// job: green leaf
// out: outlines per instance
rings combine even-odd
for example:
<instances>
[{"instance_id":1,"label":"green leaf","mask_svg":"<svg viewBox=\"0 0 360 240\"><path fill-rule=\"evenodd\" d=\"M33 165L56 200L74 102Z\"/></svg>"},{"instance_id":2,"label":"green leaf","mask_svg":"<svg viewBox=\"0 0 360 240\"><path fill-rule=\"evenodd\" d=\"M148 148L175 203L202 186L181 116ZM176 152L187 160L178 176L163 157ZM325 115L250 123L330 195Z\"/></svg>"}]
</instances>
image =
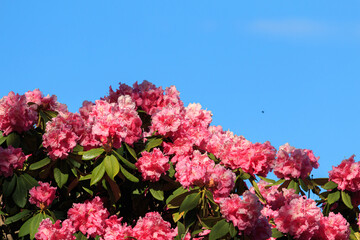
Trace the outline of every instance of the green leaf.
<instances>
[{"instance_id":1,"label":"green leaf","mask_svg":"<svg viewBox=\"0 0 360 240\"><path fill-rule=\"evenodd\" d=\"M135 164L132 163L122 156L117 151L113 150L113 154L114 152L116 156L128 167L132 169L137 169L135 165Z\"/></svg>"},{"instance_id":2,"label":"green leaf","mask_svg":"<svg viewBox=\"0 0 360 240\"><path fill-rule=\"evenodd\" d=\"M73 148L73 152L75 153L82 152L83 151L83 147L81 145L77 145Z\"/></svg>"},{"instance_id":3,"label":"green leaf","mask_svg":"<svg viewBox=\"0 0 360 240\"><path fill-rule=\"evenodd\" d=\"M330 193L328 196L327 200L328 204L332 204L336 202L340 199L340 193L339 191L335 191L337 192Z\"/></svg>"},{"instance_id":4,"label":"green leaf","mask_svg":"<svg viewBox=\"0 0 360 240\"><path fill-rule=\"evenodd\" d=\"M162 138L153 138L149 140L148 141L145 147L145 151L148 151L148 153L151 149L156 147L162 144L163 140Z\"/></svg>"},{"instance_id":5,"label":"green leaf","mask_svg":"<svg viewBox=\"0 0 360 240\"><path fill-rule=\"evenodd\" d=\"M17 180L17 175L15 174L10 178L12 179L6 178L5 181L3 183L3 192L4 196L9 197L13 193Z\"/></svg>"},{"instance_id":6,"label":"green leaf","mask_svg":"<svg viewBox=\"0 0 360 240\"><path fill-rule=\"evenodd\" d=\"M39 185L37 179L36 181L33 177L26 173L23 174L19 176L19 177L23 178L26 186L28 190L34 187L34 186L38 186Z\"/></svg>"},{"instance_id":7,"label":"green leaf","mask_svg":"<svg viewBox=\"0 0 360 240\"><path fill-rule=\"evenodd\" d=\"M189 192L181 186L182 187L180 187L177 189L167 198L166 203L167 204L176 197L184 193Z\"/></svg>"},{"instance_id":8,"label":"green leaf","mask_svg":"<svg viewBox=\"0 0 360 240\"><path fill-rule=\"evenodd\" d=\"M133 158L137 160L137 158L135 150L128 145L129 144L124 143L126 147L126 148L129 152Z\"/></svg>"},{"instance_id":9,"label":"green leaf","mask_svg":"<svg viewBox=\"0 0 360 240\"><path fill-rule=\"evenodd\" d=\"M263 202L266 202L265 198L263 197L256 182L254 182L256 181L252 179L251 182L252 186L253 185L255 192L259 199L260 200Z\"/></svg>"},{"instance_id":10,"label":"green leaf","mask_svg":"<svg viewBox=\"0 0 360 240\"><path fill-rule=\"evenodd\" d=\"M185 197L184 201L181 203L180 207L179 212L182 212L189 211L195 208L199 204L200 198L200 193L193 193Z\"/></svg>"},{"instance_id":11,"label":"green leaf","mask_svg":"<svg viewBox=\"0 0 360 240\"><path fill-rule=\"evenodd\" d=\"M179 221L177 223L178 230L178 234L181 238L182 237L183 233L184 235L186 230L184 225Z\"/></svg>"},{"instance_id":12,"label":"green leaf","mask_svg":"<svg viewBox=\"0 0 360 240\"><path fill-rule=\"evenodd\" d=\"M17 132L13 132L9 134L6 139L7 146L11 146L10 145L14 147L14 148L18 148L20 146L20 142L21 142L19 134L15 133Z\"/></svg>"},{"instance_id":13,"label":"green leaf","mask_svg":"<svg viewBox=\"0 0 360 240\"><path fill-rule=\"evenodd\" d=\"M59 167L55 167L54 170L54 178L56 182L60 189L66 183L69 177L69 174L67 166L61 161L60 162Z\"/></svg>"},{"instance_id":14,"label":"green leaf","mask_svg":"<svg viewBox=\"0 0 360 240\"><path fill-rule=\"evenodd\" d=\"M272 228L272 237L276 239L279 238L281 238L283 235L278 229L274 228Z\"/></svg>"},{"instance_id":15,"label":"green leaf","mask_svg":"<svg viewBox=\"0 0 360 240\"><path fill-rule=\"evenodd\" d=\"M84 152L79 152L80 155L82 155L82 160L90 160L95 158L101 155L105 150L102 148L97 148Z\"/></svg>"},{"instance_id":16,"label":"green leaf","mask_svg":"<svg viewBox=\"0 0 360 240\"><path fill-rule=\"evenodd\" d=\"M287 188L288 189L294 189L297 195L300 191L300 190L298 182L294 181L296 180L291 180Z\"/></svg>"},{"instance_id":17,"label":"green leaf","mask_svg":"<svg viewBox=\"0 0 360 240\"><path fill-rule=\"evenodd\" d=\"M301 187L304 191L308 191L309 190L307 186L303 180L301 179L299 179L299 182Z\"/></svg>"},{"instance_id":18,"label":"green leaf","mask_svg":"<svg viewBox=\"0 0 360 240\"><path fill-rule=\"evenodd\" d=\"M26 235L30 234L30 226L32 221L34 217L34 216L30 218L21 226L21 227L19 231L19 237L22 237Z\"/></svg>"},{"instance_id":19,"label":"green leaf","mask_svg":"<svg viewBox=\"0 0 360 240\"><path fill-rule=\"evenodd\" d=\"M266 182L270 183L274 183L277 181L270 179L266 178L261 176L259 176L259 178Z\"/></svg>"},{"instance_id":20,"label":"green leaf","mask_svg":"<svg viewBox=\"0 0 360 240\"><path fill-rule=\"evenodd\" d=\"M84 190L92 196L93 196L93 191L88 188L84 187L82 187Z\"/></svg>"},{"instance_id":21,"label":"green leaf","mask_svg":"<svg viewBox=\"0 0 360 240\"><path fill-rule=\"evenodd\" d=\"M38 228L42 220L46 218L46 214L45 216L43 213L39 213L33 217L31 222L30 225L30 238L33 239L34 239L35 234L38 232Z\"/></svg>"},{"instance_id":22,"label":"green leaf","mask_svg":"<svg viewBox=\"0 0 360 240\"><path fill-rule=\"evenodd\" d=\"M129 180L133 182L139 182L139 179L130 173L123 167L120 165L120 169L122 174Z\"/></svg>"},{"instance_id":23,"label":"green leaf","mask_svg":"<svg viewBox=\"0 0 360 240\"><path fill-rule=\"evenodd\" d=\"M103 162L101 162L98 166L94 168L92 172L91 177L90 185L94 185L95 184L101 180L105 173L105 167Z\"/></svg>"},{"instance_id":24,"label":"green leaf","mask_svg":"<svg viewBox=\"0 0 360 240\"><path fill-rule=\"evenodd\" d=\"M228 222L224 219L214 225L209 235L209 240L214 240L219 239L223 237L228 233L229 233L229 227L230 227Z\"/></svg>"},{"instance_id":25,"label":"green leaf","mask_svg":"<svg viewBox=\"0 0 360 240\"><path fill-rule=\"evenodd\" d=\"M82 174L79 179L79 181L82 181L91 179L92 175L93 174L89 174L87 175L82 176Z\"/></svg>"},{"instance_id":26,"label":"green leaf","mask_svg":"<svg viewBox=\"0 0 360 240\"><path fill-rule=\"evenodd\" d=\"M150 191L151 195L156 199L160 201L163 201L164 199L164 192L161 190L156 190L151 188Z\"/></svg>"},{"instance_id":27,"label":"green leaf","mask_svg":"<svg viewBox=\"0 0 360 240\"><path fill-rule=\"evenodd\" d=\"M229 224L230 226L229 232L231 237L234 238L237 234L237 229L236 231L235 226L231 223Z\"/></svg>"},{"instance_id":28,"label":"green leaf","mask_svg":"<svg viewBox=\"0 0 360 240\"><path fill-rule=\"evenodd\" d=\"M6 141L7 137L8 136L4 136L1 132L0 134L0 145L4 143Z\"/></svg>"},{"instance_id":29,"label":"green leaf","mask_svg":"<svg viewBox=\"0 0 360 240\"><path fill-rule=\"evenodd\" d=\"M29 169L32 170L36 170L41 168L47 165L51 162L51 159L47 157L43 159L30 165Z\"/></svg>"},{"instance_id":30,"label":"green leaf","mask_svg":"<svg viewBox=\"0 0 360 240\"><path fill-rule=\"evenodd\" d=\"M180 193L176 195L175 194L176 191L178 191L179 190L173 191L175 192L166 200L167 204L167 207L170 208L179 208L182 203L187 196L194 193L198 193L199 191L199 189L194 189L190 191L185 190L185 192ZM182 188L181 186L180 188Z\"/></svg>"},{"instance_id":31,"label":"green leaf","mask_svg":"<svg viewBox=\"0 0 360 240\"><path fill-rule=\"evenodd\" d=\"M12 199L14 200L15 204L22 208L26 205L27 200L28 190L25 181L23 177L17 177L17 181L15 190L12 195Z\"/></svg>"},{"instance_id":32,"label":"green leaf","mask_svg":"<svg viewBox=\"0 0 360 240\"><path fill-rule=\"evenodd\" d=\"M4 223L6 224L10 224L14 222L16 222L29 215L31 212L30 210L24 209L24 210L20 212L15 215L8 218L7 217Z\"/></svg>"},{"instance_id":33,"label":"green leaf","mask_svg":"<svg viewBox=\"0 0 360 240\"><path fill-rule=\"evenodd\" d=\"M104 160L103 163L105 167L105 170L108 176L114 181L114 177L118 174L120 166L120 165L117 159L114 155L107 155Z\"/></svg>"},{"instance_id":34,"label":"green leaf","mask_svg":"<svg viewBox=\"0 0 360 240\"><path fill-rule=\"evenodd\" d=\"M46 110L48 111L44 111L44 112L50 119L56 117L58 114L58 112L54 111Z\"/></svg>"},{"instance_id":35,"label":"green leaf","mask_svg":"<svg viewBox=\"0 0 360 240\"><path fill-rule=\"evenodd\" d=\"M80 232L79 232L75 234L76 240L88 240L88 238Z\"/></svg>"},{"instance_id":36,"label":"green leaf","mask_svg":"<svg viewBox=\"0 0 360 240\"><path fill-rule=\"evenodd\" d=\"M352 203L351 202L351 198L349 194L347 192L341 191L341 196L342 200L347 207L351 209L353 209Z\"/></svg>"},{"instance_id":37,"label":"green leaf","mask_svg":"<svg viewBox=\"0 0 360 240\"><path fill-rule=\"evenodd\" d=\"M174 166L173 165L171 161L170 163L170 167L168 171L169 173L169 177L172 178L174 176L175 172Z\"/></svg>"},{"instance_id":38,"label":"green leaf","mask_svg":"<svg viewBox=\"0 0 360 240\"><path fill-rule=\"evenodd\" d=\"M321 187L326 190L331 190L337 187L339 185L335 183L336 182L330 181L328 182L324 185Z\"/></svg>"}]
</instances>

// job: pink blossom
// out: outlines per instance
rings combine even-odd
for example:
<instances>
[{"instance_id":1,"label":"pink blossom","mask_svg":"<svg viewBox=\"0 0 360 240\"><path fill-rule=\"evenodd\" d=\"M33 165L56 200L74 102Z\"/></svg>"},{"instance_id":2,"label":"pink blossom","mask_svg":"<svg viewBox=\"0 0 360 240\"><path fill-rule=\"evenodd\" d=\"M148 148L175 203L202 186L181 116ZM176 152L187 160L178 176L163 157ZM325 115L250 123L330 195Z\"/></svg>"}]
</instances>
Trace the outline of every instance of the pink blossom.
<instances>
[{"instance_id":1,"label":"pink blossom","mask_svg":"<svg viewBox=\"0 0 360 240\"><path fill-rule=\"evenodd\" d=\"M13 171L16 169L21 169L23 168L23 164L30 155L27 156L23 153L21 148L13 148L12 146L8 146L8 148L2 149L4 148L0 147L0 176L2 175L5 177L9 177L13 175Z\"/></svg>"},{"instance_id":2,"label":"pink blossom","mask_svg":"<svg viewBox=\"0 0 360 240\"><path fill-rule=\"evenodd\" d=\"M132 229L132 228L125 223L123 225L122 222L121 224L122 218L118 218L114 215L113 215L109 217L111 218L105 220L106 226L103 237L103 240L121 240L130 239L132 238L128 238L133 236Z\"/></svg>"},{"instance_id":3,"label":"pink blossom","mask_svg":"<svg viewBox=\"0 0 360 240\"><path fill-rule=\"evenodd\" d=\"M47 208L53 201L55 199L56 187L51 187L49 183L40 181L38 182L39 186L33 187L29 192L30 196L29 201L31 204L35 204L38 207L44 209L42 208Z\"/></svg>"},{"instance_id":4,"label":"pink blossom","mask_svg":"<svg viewBox=\"0 0 360 240\"><path fill-rule=\"evenodd\" d=\"M348 222L346 220L340 213L336 214L332 212L330 212L328 217L322 217L320 221L320 228L317 234L316 235L315 239L322 240L348 240L350 235L350 226Z\"/></svg>"},{"instance_id":5,"label":"pink blossom","mask_svg":"<svg viewBox=\"0 0 360 240\"><path fill-rule=\"evenodd\" d=\"M360 163L355 161L354 159L355 155L353 155L348 159L343 160L337 167L333 166L331 171L329 171L329 180L334 182L338 184L338 189L342 190L346 190L354 192L360 191Z\"/></svg>"},{"instance_id":6,"label":"pink blossom","mask_svg":"<svg viewBox=\"0 0 360 240\"><path fill-rule=\"evenodd\" d=\"M274 174L279 178L291 179L292 178L307 178L311 172L313 168L318 168L319 165L317 161L318 161L319 157L315 157L311 150L303 149L297 149L293 147L287 143L284 145L280 146L274 166Z\"/></svg>"},{"instance_id":7,"label":"pink blossom","mask_svg":"<svg viewBox=\"0 0 360 240\"><path fill-rule=\"evenodd\" d=\"M58 220L53 224L52 222L48 217L41 222L39 226L38 231L35 235L35 239L40 240L74 240L77 238L73 235L76 231L74 227L72 226L71 221L67 219L62 222L62 225L60 220Z\"/></svg>"},{"instance_id":8,"label":"pink blossom","mask_svg":"<svg viewBox=\"0 0 360 240\"><path fill-rule=\"evenodd\" d=\"M269 239L272 235L271 226L266 218L267 217L260 216L262 217L259 217L252 231L250 235L249 233L250 239L262 240L266 240Z\"/></svg>"},{"instance_id":9,"label":"pink blossom","mask_svg":"<svg viewBox=\"0 0 360 240\"><path fill-rule=\"evenodd\" d=\"M16 94L13 92L9 92L8 96L4 96L0 101L0 130L3 131L4 135L7 135L12 132L16 132L21 133L28 130L32 128L36 121L38 117L37 113L31 108L27 104L26 97L23 95Z\"/></svg>"},{"instance_id":10,"label":"pink blossom","mask_svg":"<svg viewBox=\"0 0 360 240\"><path fill-rule=\"evenodd\" d=\"M176 180L180 182L185 188L189 188L191 186L203 186L209 183L210 179L210 174L215 165L214 161L208 158L207 154L202 154L197 150L195 150L191 159L187 156L177 163L175 168L176 172L175 174Z\"/></svg>"},{"instance_id":11,"label":"pink blossom","mask_svg":"<svg viewBox=\"0 0 360 240\"><path fill-rule=\"evenodd\" d=\"M103 235L106 226L105 224L105 220L109 216L109 212L103 207L103 204L99 197L95 197L92 201L85 201L85 203L81 203L73 204L73 207L68 210L68 217L71 221L76 230L80 230L84 234L85 234L89 237L94 237L97 235Z\"/></svg>"},{"instance_id":12,"label":"pink blossom","mask_svg":"<svg viewBox=\"0 0 360 240\"><path fill-rule=\"evenodd\" d=\"M210 175L210 180L208 184L207 184L209 188L212 192L215 200L219 202L219 198L223 198L228 197L235 185L236 175L230 170L218 164L213 167L215 168L210 169L209 173Z\"/></svg>"},{"instance_id":13,"label":"pink blossom","mask_svg":"<svg viewBox=\"0 0 360 240\"><path fill-rule=\"evenodd\" d=\"M160 149L158 148L154 148L152 152L145 152L147 151L142 152L142 157L139 158L135 165L139 170L142 174L143 179L145 180L149 180L153 182L158 181L160 178L161 174L165 173L170 168L169 159L168 157L164 156Z\"/></svg>"},{"instance_id":14,"label":"pink blossom","mask_svg":"<svg viewBox=\"0 0 360 240\"><path fill-rule=\"evenodd\" d=\"M292 200L287 204L279 209L278 216L274 218L277 229L284 233L288 233L296 239L309 240L313 238L319 229L319 222L322 217L321 209L317 207L315 201L311 199L307 199L306 197L301 197Z\"/></svg>"},{"instance_id":15,"label":"pink blossom","mask_svg":"<svg viewBox=\"0 0 360 240\"><path fill-rule=\"evenodd\" d=\"M224 132L221 127L211 127L209 130L211 135L205 148L209 152L213 153L218 159L221 159L221 163L232 169L236 169L240 168L244 171L250 174L256 174L265 177L270 170L275 158L276 150L269 142L253 144L242 136L235 136L231 131Z\"/></svg>"},{"instance_id":16,"label":"pink blossom","mask_svg":"<svg viewBox=\"0 0 360 240\"><path fill-rule=\"evenodd\" d=\"M220 211L223 216L228 222L230 221L237 227L239 231L243 231L246 235L250 234L256 225L259 217L261 216L261 212L262 206L257 197L249 191L245 191L243 195L243 199L241 199L239 195L233 194L228 198L226 198L221 202L220 207Z\"/></svg>"},{"instance_id":17,"label":"pink blossom","mask_svg":"<svg viewBox=\"0 0 360 240\"><path fill-rule=\"evenodd\" d=\"M105 101L99 100L95 101L95 106L93 106L91 113L89 113L88 123L92 126L92 133L98 141L102 143L103 145L107 144L117 148L121 148L121 142L125 142L131 145L140 138L142 132L141 128L142 122L135 109L135 105L131 101L130 96L120 96L117 103L109 103Z\"/></svg>"},{"instance_id":18,"label":"pink blossom","mask_svg":"<svg viewBox=\"0 0 360 240\"><path fill-rule=\"evenodd\" d=\"M137 222L135 227L133 229L133 233L135 238L139 240L166 240L173 239L177 234L177 230L171 228L171 224L170 223L163 220L161 216L158 212L150 212L146 214L144 218L140 218Z\"/></svg>"},{"instance_id":19,"label":"pink blossom","mask_svg":"<svg viewBox=\"0 0 360 240\"><path fill-rule=\"evenodd\" d=\"M65 104L60 104L62 103L57 102L57 97L54 95L50 96L48 95L44 97L42 93L39 89L34 89L36 90L26 92L25 94L27 103L35 103L35 107L34 109L34 105L31 105L32 108L37 111L39 108L45 111L49 110L52 111L61 112L65 113L68 112L67 107Z\"/></svg>"},{"instance_id":20,"label":"pink blossom","mask_svg":"<svg viewBox=\"0 0 360 240\"><path fill-rule=\"evenodd\" d=\"M69 112L65 114L61 113L46 124L46 131L43 137L43 145L46 149L50 157L54 160L59 159L57 158L63 159L67 158L68 154L73 150L80 138L76 133L80 134L83 131L84 125L81 118L78 114L74 114Z\"/></svg>"},{"instance_id":21,"label":"pink blossom","mask_svg":"<svg viewBox=\"0 0 360 240\"><path fill-rule=\"evenodd\" d=\"M157 132L162 135L167 136L171 136L177 131L178 131L182 121L183 115L183 113L181 109L177 107L178 108L170 107L165 107L158 112L153 115L152 120L152 125L150 126L151 132Z\"/></svg>"}]
</instances>

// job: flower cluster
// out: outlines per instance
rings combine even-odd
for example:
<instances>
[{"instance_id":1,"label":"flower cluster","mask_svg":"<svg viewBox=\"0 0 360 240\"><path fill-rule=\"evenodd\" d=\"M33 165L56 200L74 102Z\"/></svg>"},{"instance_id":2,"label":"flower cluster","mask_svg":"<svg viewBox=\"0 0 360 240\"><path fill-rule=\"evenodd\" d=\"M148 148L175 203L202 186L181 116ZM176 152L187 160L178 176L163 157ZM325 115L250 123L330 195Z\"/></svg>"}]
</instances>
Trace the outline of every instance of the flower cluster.
<instances>
[{"instance_id":1,"label":"flower cluster","mask_svg":"<svg viewBox=\"0 0 360 240\"><path fill-rule=\"evenodd\" d=\"M77 238L73 235L76 231L71 222L68 218L61 223L60 219L58 220L53 224L51 220L49 218L45 218L40 224L38 231L35 235L35 239L40 240L74 240Z\"/></svg>"},{"instance_id":2,"label":"flower cluster","mask_svg":"<svg viewBox=\"0 0 360 240\"><path fill-rule=\"evenodd\" d=\"M49 183L40 181L38 182L39 186L31 188L29 192L30 196L29 201L32 204L34 204L41 209L46 208L52 203L55 198L56 191L56 187L51 187Z\"/></svg>"},{"instance_id":3,"label":"flower cluster","mask_svg":"<svg viewBox=\"0 0 360 240\"><path fill-rule=\"evenodd\" d=\"M4 149L4 148L0 147L0 176L3 175L4 177L8 177L12 176L15 169L19 169L23 168L24 163L28 157L23 153L21 148L13 148L12 146L8 146L10 147Z\"/></svg>"},{"instance_id":4,"label":"flower cluster","mask_svg":"<svg viewBox=\"0 0 360 240\"><path fill-rule=\"evenodd\" d=\"M36 123L37 117L37 112L28 106L25 95L21 95L11 92L0 100L0 130L3 131L4 135L8 135L12 132L16 132L21 133L28 130Z\"/></svg>"},{"instance_id":5,"label":"flower cluster","mask_svg":"<svg viewBox=\"0 0 360 240\"><path fill-rule=\"evenodd\" d=\"M329 180L330 180L338 184L338 189L342 190L346 190L354 192L360 191L360 164L359 162L355 162L354 158L355 156L354 155L347 159L343 160L337 167L333 166L331 171L329 171Z\"/></svg>"},{"instance_id":6,"label":"flower cluster","mask_svg":"<svg viewBox=\"0 0 360 240\"><path fill-rule=\"evenodd\" d=\"M277 159L274 166L274 174L279 178L289 179L294 178L301 178L303 179L309 176L313 168L318 168L319 165L318 162L319 157L315 157L311 150L303 149L297 149L293 147L286 143L284 146L280 146L279 150L277 154Z\"/></svg>"},{"instance_id":7,"label":"flower cluster","mask_svg":"<svg viewBox=\"0 0 360 240\"><path fill-rule=\"evenodd\" d=\"M142 174L142 176L144 180L157 181L160 179L161 174L165 173L170 168L169 159L169 158L163 155L159 148L154 148L152 152L145 152L147 151L142 152L142 157L139 158L135 165L139 170Z\"/></svg>"}]
</instances>

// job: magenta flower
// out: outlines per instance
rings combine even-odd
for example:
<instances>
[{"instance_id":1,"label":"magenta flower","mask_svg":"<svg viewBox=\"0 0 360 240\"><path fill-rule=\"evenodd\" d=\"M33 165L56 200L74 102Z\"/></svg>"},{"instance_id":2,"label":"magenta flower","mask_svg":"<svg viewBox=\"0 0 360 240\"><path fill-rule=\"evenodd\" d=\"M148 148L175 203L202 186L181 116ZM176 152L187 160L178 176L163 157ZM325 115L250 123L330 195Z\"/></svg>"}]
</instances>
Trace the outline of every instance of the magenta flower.
<instances>
[{"instance_id":1,"label":"magenta flower","mask_svg":"<svg viewBox=\"0 0 360 240\"><path fill-rule=\"evenodd\" d=\"M49 183L40 181L38 182L39 186L31 188L29 192L30 196L29 201L31 204L35 204L38 207L42 209L47 208L53 201L55 199L56 187L51 187Z\"/></svg>"},{"instance_id":2,"label":"magenta flower","mask_svg":"<svg viewBox=\"0 0 360 240\"><path fill-rule=\"evenodd\" d=\"M13 148L12 146L8 146L10 147L4 149L0 146L0 176L2 175L5 177L9 177L13 175L13 170L17 169L21 169L23 168L23 164L30 155L27 156L23 153L21 148Z\"/></svg>"}]
</instances>

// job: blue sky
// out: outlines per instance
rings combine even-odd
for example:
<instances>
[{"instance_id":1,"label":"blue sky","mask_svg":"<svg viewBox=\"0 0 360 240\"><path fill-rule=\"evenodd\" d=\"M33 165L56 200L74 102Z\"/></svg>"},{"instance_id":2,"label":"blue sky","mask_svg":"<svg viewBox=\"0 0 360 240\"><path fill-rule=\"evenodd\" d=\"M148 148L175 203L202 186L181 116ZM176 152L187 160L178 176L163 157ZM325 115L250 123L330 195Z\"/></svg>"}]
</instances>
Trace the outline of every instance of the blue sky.
<instances>
[{"instance_id":1,"label":"blue sky","mask_svg":"<svg viewBox=\"0 0 360 240\"><path fill-rule=\"evenodd\" d=\"M81 106L83 100L95 100L107 94L110 85L117 89L119 81L131 85L136 81L141 82L145 79L159 86L175 85L181 93L181 97L185 104L196 102L213 113L213 123L255 142L270 141L276 148L287 142L295 147L312 149L316 156L320 156L320 169L313 172L315 177L326 177L332 165L337 165L344 159L356 154L356 160L360 160L360 109L359 105L360 81L360 3L356 1L337 2L333 1L195 1L0 1L0 96L7 95L9 91L21 93L38 88L46 94L54 94L74 112Z\"/></svg>"}]
</instances>

